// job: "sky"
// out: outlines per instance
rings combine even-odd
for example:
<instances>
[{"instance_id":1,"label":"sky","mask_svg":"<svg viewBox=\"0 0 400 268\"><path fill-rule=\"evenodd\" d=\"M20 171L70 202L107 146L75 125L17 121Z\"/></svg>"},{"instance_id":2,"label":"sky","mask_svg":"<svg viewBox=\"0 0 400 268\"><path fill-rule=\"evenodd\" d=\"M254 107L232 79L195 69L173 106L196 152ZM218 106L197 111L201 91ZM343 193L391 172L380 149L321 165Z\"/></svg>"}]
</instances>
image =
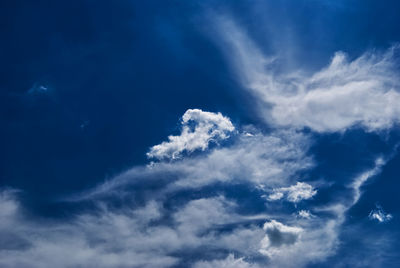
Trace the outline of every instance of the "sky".
<instances>
[{"instance_id":1,"label":"sky","mask_svg":"<svg viewBox=\"0 0 400 268\"><path fill-rule=\"evenodd\" d=\"M276 0L202 0L105 1L101 0L35 1L14 0L0 2L0 267L173 267L213 268L314 267L400 267L400 214L398 188L400 132L400 2L369 0Z\"/></svg>"}]
</instances>

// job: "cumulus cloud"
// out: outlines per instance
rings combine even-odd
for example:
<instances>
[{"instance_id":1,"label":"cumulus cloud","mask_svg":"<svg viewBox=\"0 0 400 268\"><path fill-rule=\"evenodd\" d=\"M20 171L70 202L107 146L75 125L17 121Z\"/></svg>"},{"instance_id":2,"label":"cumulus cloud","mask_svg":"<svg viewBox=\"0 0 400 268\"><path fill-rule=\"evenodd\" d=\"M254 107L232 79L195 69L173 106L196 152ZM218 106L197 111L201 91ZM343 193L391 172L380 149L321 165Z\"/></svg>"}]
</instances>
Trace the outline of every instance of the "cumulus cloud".
<instances>
[{"instance_id":1,"label":"cumulus cloud","mask_svg":"<svg viewBox=\"0 0 400 268\"><path fill-rule=\"evenodd\" d=\"M393 47L384 53L372 51L368 52L353 60L349 60L347 55L342 52L336 52L328 66L312 74L302 72L278 71L275 58L265 56L258 46L242 31L233 22L226 20L220 20L221 33L225 42L223 46L228 58L232 63L237 74L244 87L254 95L259 102L258 110L268 123L277 126L301 128L308 127L317 132L328 132L343 131L354 126L361 126L370 132L389 128L394 124L399 122L400 116L400 82L393 58L398 46Z\"/></svg>"},{"instance_id":2,"label":"cumulus cloud","mask_svg":"<svg viewBox=\"0 0 400 268\"><path fill-rule=\"evenodd\" d=\"M311 198L318 192L312 186L306 183L302 182L297 182L296 184L288 187L283 187L272 190L274 191L266 198L270 201L273 201L281 199L284 197L290 202L297 203L301 201L302 200L306 200Z\"/></svg>"},{"instance_id":3,"label":"cumulus cloud","mask_svg":"<svg viewBox=\"0 0 400 268\"><path fill-rule=\"evenodd\" d=\"M290 245L294 244L297 240L300 234L303 230L299 227L295 227L287 226L277 221L273 220L265 223L263 228L266 233L266 237L263 239L261 249L262 252L270 256L268 249L271 248L282 247L280 246Z\"/></svg>"},{"instance_id":4,"label":"cumulus cloud","mask_svg":"<svg viewBox=\"0 0 400 268\"><path fill-rule=\"evenodd\" d=\"M149 158L165 159L166 158L175 159L180 157L183 152L192 152L195 150L199 149L203 151L207 149L210 142L212 141L217 142L228 138L230 132L234 131L234 126L228 118L219 113L206 112L199 109L189 109L184 114L181 121L182 127L181 132L179 136L169 136L167 141L157 145L153 146L147 154Z\"/></svg>"},{"instance_id":5,"label":"cumulus cloud","mask_svg":"<svg viewBox=\"0 0 400 268\"><path fill-rule=\"evenodd\" d=\"M389 221L394 217L390 214L385 212L381 206L377 205L375 209L371 210L371 211L368 216L370 220L375 220L381 223Z\"/></svg>"}]
</instances>

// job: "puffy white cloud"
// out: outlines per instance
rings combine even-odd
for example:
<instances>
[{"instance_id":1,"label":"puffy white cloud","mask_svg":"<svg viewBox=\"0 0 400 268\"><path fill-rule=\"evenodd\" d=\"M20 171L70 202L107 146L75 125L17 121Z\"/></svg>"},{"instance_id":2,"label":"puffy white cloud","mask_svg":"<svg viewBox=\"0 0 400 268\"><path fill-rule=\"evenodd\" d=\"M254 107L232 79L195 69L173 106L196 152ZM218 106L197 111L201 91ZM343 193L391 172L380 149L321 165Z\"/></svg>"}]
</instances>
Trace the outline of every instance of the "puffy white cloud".
<instances>
[{"instance_id":1,"label":"puffy white cloud","mask_svg":"<svg viewBox=\"0 0 400 268\"><path fill-rule=\"evenodd\" d=\"M259 102L258 109L267 122L276 126L292 127L299 128L308 127L317 132L328 132L343 131L354 126L361 126L369 131L373 131L390 128L394 124L399 122L400 116L400 77L395 67L393 56L398 47L390 48L386 53L372 52L365 53L355 60L349 60L346 54L342 52L336 53L327 67L312 74L301 72L294 72L277 67L273 58L266 57L252 40L232 22L227 20L221 20L220 26L225 42L223 46L228 58L232 63L243 86L253 94Z\"/></svg>"},{"instance_id":2,"label":"puffy white cloud","mask_svg":"<svg viewBox=\"0 0 400 268\"><path fill-rule=\"evenodd\" d=\"M269 248L278 248L280 247L295 244L298 239L303 229L298 227L294 227L285 225L277 221L273 220L265 223L263 228L266 233L266 237L263 239L260 251L270 256Z\"/></svg>"},{"instance_id":3,"label":"puffy white cloud","mask_svg":"<svg viewBox=\"0 0 400 268\"><path fill-rule=\"evenodd\" d=\"M268 200L273 201L281 199L285 196L288 201L291 202L295 203L312 198L317 192L312 186L306 183L302 182L298 182L294 185L292 185L288 187L283 187L275 189L273 191L267 198Z\"/></svg>"},{"instance_id":4,"label":"puffy white cloud","mask_svg":"<svg viewBox=\"0 0 400 268\"><path fill-rule=\"evenodd\" d=\"M375 209L371 210L371 211L368 217L372 220L375 220L381 223L389 221L394 217L390 214L385 212L381 206L377 205Z\"/></svg>"},{"instance_id":5,"label":"puffy white cloud","mask_svg":"<svg viewBox=\"0 0 400 268\"><path fill-rule=\"evenodd\" d=\"M160 159L169 158L174 159L179 158L184 151L189 152L199 149L204 151L208 146L211 141L217 142L228 138L230 132L234 131L234 126L228 118L219 113L206 112L199 109L188 109L182 117L182 128L179 136L174 136L172 135L168 137L168 141L152 147L146 155L150 158L155 158Z\"/></svg>"}]
</instances>

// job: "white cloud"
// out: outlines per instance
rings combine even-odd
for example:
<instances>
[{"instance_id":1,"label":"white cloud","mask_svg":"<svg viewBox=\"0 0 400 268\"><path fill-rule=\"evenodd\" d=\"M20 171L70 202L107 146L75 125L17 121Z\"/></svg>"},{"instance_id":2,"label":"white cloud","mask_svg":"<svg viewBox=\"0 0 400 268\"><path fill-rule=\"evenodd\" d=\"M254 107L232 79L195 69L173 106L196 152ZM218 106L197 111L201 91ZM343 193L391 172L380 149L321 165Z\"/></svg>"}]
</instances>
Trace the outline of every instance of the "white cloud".
<instances>
[{"instance_id":1,"label":"white cloud","mask_svg":"<svg viewBox=\"0 0 400 268\"><path fill-rule=\"evenodd\" d=\"M281 199L286 195L286 199L290 202L297 203L301 201L302 200L306 200L311 198L318 192L312 186L306 183L302 182L298 182L294 185L292 185L288 187L283 187L272 190L274 191L266 198L270 201L273 201Z\"/></svg>"},{"instance_id":2,"label":"white cloud","mask_svg":"<svg viewBox=\"0 0 400 268\"><path fill-rule=\"evenodd\" d=\"M234 204L228 202L223 198L204 198L191 201L187 204L179 211L174 215L176 222L180 224L183 228L190 228L190 232L195 232L199 230L203 230L208 228L214 225L223 224L232 221L232 215L226 210L230 207L234 206Z\"/></svg>"},{"instance_id":3,"label":"white cloud","mask_svg":"<svg viewBox=\"0 0 400 268\"><path fill-rule=\"evenodd\" d=\"M237 209L241 204L234 200L228 200L222 196L190 200L189 196L169 209L164 204L172 192L161 193L155 190L142 207L126 208L115 210L104 207L96 212L78 214L76 218L61 223L41 221L39 223L23 214L15 197L11 192L3 192L0 204L0 234L10 234L14 243L8 246L11 250L0 249L0 267L73 267L77 266L94 267L170 267L178 264L187 256L194 256L192 261L199 267L210 267L210 265L238 265L238 267L291 267L295 262L298 267L303 267L312 262L322 261L335 252L338 244L339 229L345 218L345 212L355 203L353 198L347 203L342 201L326 208L312 208L314 212L324 211L323 215L311 217L306 220L280 208L279 212L266 210L266 215L240 215ZM229 177L242 176L247 173L232 173L232 167L229 161L213 161L206 156L195 159L159 164L152 167L138 168L125 174L125 183L130 180L136 181L135 175L147 180L152 176L174 172L179 174L178 181L191 180L192 186L201 189L205 184L193 184L194 179L210 170L213 165L219 166L217 174ZM281 145L287 143L277 137L255 135L251 137L243 136L241 139L250 139L256 144L265 144L271 151L268 157L255 151L255 158L247 163L262 165L263 161L267 161L266 171L272 162L278 167L293 156L300 157L299 150L295 153ZM236 149L222 154L225 158L233 152L253 151L256 147L250 146L239 138ZM280 176L275 177L270 174L263 178L265 185L269 183L278 185ZM242 180L251 185L258 185L260 177ZM204 163L186 173L185 165L192 168L191 161ZM361 187L363 183L352 183L349 189L356 196L355 188ZM221 255L234 251L236 258L221 259ZM207 254L211 258L204 260L197 252ZM185 188L167 187L171 191L180 191ZM359 176L353 181L365 181L365 176ZM118 188L106 188L102 190L119 192ZM287 176L282 183L287 184L292 176ZM221 182L231 183L233 179L227 179ZM258 223L267 220L263 228ZM367 171L368 177L377 172ZM168 185L173 185L177 180L171 180ZM212 183L210 176L206 183ZM228 150L219 148L214 151ZM289 174L298 170L294 168ZM188 175L195 176L188 179Z\"/></svg>"},{"instance_id":4,"label":"white cloud","mask_svg":"<svg viewBox=\"0 0 400 268\"><path fill-rule=\"evenodd\" d=\"M235 204L221 197L211 198L204 198L190 201L173 211L165 211L162 207L162 203L151 201L144 206L135 209L111 210L104 206L92 213L81 213L74 218L63 222L55 222L43 220L38 221L25 215L13 193L2 191L0 195L0 259L0 267L52 267L170 267L179 263L181 259L179 253L203 250L209 248L214 252L234 251L244 255L255 251L262 238L262 229L255 226L245 228L236 222L243 218L234 212ZM221 263L233 263L239 265L246 265L241 259L236 260L229 257ZM231 232L218 232L219 227L229 223L233 228ZM164 222L160 219L166 216L170 217L173 222Z\"/></svg>"},{"instance_id":5,"label":"white cloud","mask_svg":"<svg viewBox=\"0 0 400 268\"><path fill-rule=\"evenodd\" d=\"M298 239L303 229L298 227L294 227L285 225L277 221L273 220L265 223L263 228L266 233L266 237L263 239L260 251L267 255L271 255L269 249L274 248L278 248L280 247L295 244Z\"/></svg>"},{"instance_id":6,"label":"white cloud","mask_svg":"<svg viewBox=\"0 0 400 268\"><path fill-rule=\"evenodd\" d=\"M158 145L153 146L147 154L148 158L155 158L160 159L169 158L174 159L179 158L184 151L189 152L199 149L203 150L207 149L210 142L212 141L217 142L228 138L230 132L234 131L234 126L228 118L219 113L206 112L199 109L189 109L184 114L181 121L182 125L181 134L178 136L169 136L167 142L164 142ZM193 122L194 126L189 125Z\"/></svg>"},{"instance_id":7,"label":"white cloud","mask_svg":"<svg viewBox=\"0 0 400 268\"><path fill-rule=\"evenodd\" d=\"M372 220L376 220L381 223L389 221L394 217L390 214L385 212L381 206L377 205L376 208L371 211L368 217Z\"/></svg>"},{"instance_id":8,"label":"white cloud","mask_svg":"<svg viewBox=\"0 0 400 268\"><path fill-rule=\"evenodd\" d=\"M299 211L298 211L297 215L302 218L307 219L309 219L315 216L309 211L307 210L301 210Z\"/></svg>"},{"instance_id":9,"label":"white cloud","mask_svg":"<svg viewBox=\"0 0 400 268\"><path fill-rule=\"evenodd\" d=\"M360 198L362 193L361 192L361 188L366 181L371 178L375 176L381 172L381 168L385 165L388 160L388 159L384 159L380 157L378 157L375 161L375 166L371 169L362 173L356 177L350 185L350 188L354 189L353 190L353 194L352 205L356 204ZM389 159L391 158L393 156L390 156Z\"/></svg>"},{"instance_id":10,"label":"white cloud","mask_svg":"<svg viewBox=\"0 0 400 268\"><path fill-rule=\"evenodd\" d=\"M252 40L232 22L221 20L220 26L222 35L225 41L223 46L228 58L232 63L243 86L253 94L259 102L258 109L267 122L275 126L293 127L298 128L308 127L317 132L328 132L343 131L354 126L361 126L369 131L373 131L390 128L394 124L399 122L400 116L400 77L395 67L393 56L394 52L398 47L391 48L386 53L370 52L364 54L354 60L349 60L346 54L341 52L336 53L327 67L312 74L306 74L301 72L279 71L273 58L266 57Z\"/></svg>"},{"instance_id":11,"label":"white cloud","mask_svg":"<svg viewBox=\"0 0 400 268\"><path fill-rule=\"evenodd\" d=\"M201 261L194 264L193 268L217 268L215 267L222 268L256 268L261 267L256 264L252 264L247 262L242 258L235 258L233 254L229 254L227 258L219 260L207 261Z\"/></svg>"},{"instance_id":12,"label":"white cloud","mask_svg":"<svg viewBox=\"0 0 400 268\"><path fill-rule=\"evenodd\" d=\"M339 245L339 233L347 212L361 198L361 188L368 179L378 174L386 161L379 157L373 168L356 177L338 200L321 207L309 207L316 215L311 214L309 210L300 210L297 215L276 203L271 202L262 207L264 215L240 211L241 201L223 198L223 190L215 196L201 197L203 187L218 184L227 187L244 184L254 191L252 198L267 193L270 201L282 199L295 203L312 198L318 192L310 184L294 181L297 173L313 166L314 162L307 152L312 142L308 135L290 128L309 127L316 131L341 131L358 124L369 130L376 130L389 127L396 122L399 114L397 80L392 69L391 51L385 54L366 54L350 62L343 53L336 54L328 67L308 77L303 74L281 74L273 70L274 61L266 58L257 46L231 24L226 31L239 75L246 87L261 100L260 110L268 122L277 127L267 134L254 129L250 132L239 133L233 143L223 148L217 147L207 153L176 161L158 162L148 166L135 167L91 191L86 197L102 208L92 212L81 213L65 222L37 221L24 214L13 191L0 191L0 267L169 267L177 265L183 260L197 268L218 267L254 268L265 267L303 267L331 256ZM180 158L184 153L207 149L210 143L226 140L235 128L229 119L221 114L190 109L183 115L181 135L168 137L168 141L152 147L146 156L160 160ZM117 209L109 208L98 200L110 194L120 197L125 191L133 198L140 190L142 205ZM392 217L381 210L372 210L370 219L381 221ZM183 199L176 203L168 204L176 195Z\"/></svg>"},{"instance_id":13,"label":"white cloud","mask_svg":"<svg viewBox=\"0 0 400 268\"><path fill-rule=\"evenodd\" d=\"M146 167L135 167L119 176L74 199L90 198L104 194L113 193L119 189L140 181L148 181L152 179L166 181L170 180L167 186L161 190L166 191L172 191L185 188L197 188L216 183L248 183L253 187L258 187L263 190L273 187L279 187L293 183L293 179L297 172L314 167L313 159L306 154L311 143L308 136L302 133L294 131L276 131L268 134L254 132L251 137L241 132L230 146L215 148L206 154L188 158L184 158L180 161L166 162L159 162Z\"/></svg>"}]
</instances>

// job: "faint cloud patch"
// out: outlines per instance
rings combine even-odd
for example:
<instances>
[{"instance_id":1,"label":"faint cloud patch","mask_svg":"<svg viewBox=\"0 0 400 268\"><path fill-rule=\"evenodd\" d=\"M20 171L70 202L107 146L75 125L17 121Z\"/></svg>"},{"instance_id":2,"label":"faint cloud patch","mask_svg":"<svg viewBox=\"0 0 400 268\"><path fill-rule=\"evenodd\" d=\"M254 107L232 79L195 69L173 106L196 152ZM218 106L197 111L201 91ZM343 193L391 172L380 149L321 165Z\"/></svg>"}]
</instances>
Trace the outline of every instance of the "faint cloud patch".
<instances>
[{"instance_id":1,"label":"faint cloud patch","mask_svg":"<svg viewBox=\"0 0 400 268\"><path fill-rule=\"evenodd\" d=\"M34 84L27 92L28 95L36 95L45 94L50 91L50 88L48 86L41 84Z\"/></svg>"}]
</instances>

